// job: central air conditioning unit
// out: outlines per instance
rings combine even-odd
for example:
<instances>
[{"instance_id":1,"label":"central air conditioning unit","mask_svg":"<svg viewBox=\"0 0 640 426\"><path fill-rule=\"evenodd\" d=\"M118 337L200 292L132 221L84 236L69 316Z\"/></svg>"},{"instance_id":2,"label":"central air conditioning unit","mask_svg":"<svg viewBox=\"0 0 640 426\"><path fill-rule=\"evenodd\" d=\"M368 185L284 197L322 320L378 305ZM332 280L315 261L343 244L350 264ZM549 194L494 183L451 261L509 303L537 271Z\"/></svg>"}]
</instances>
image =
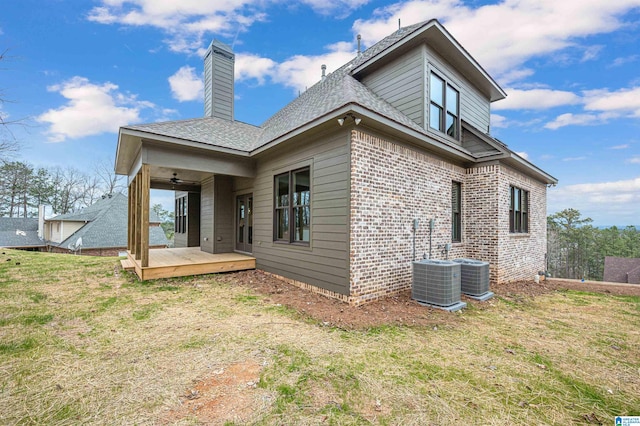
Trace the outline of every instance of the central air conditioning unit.
<instances>
[{"instance_id":1,"label":"central air conditioning unit","mask_svg":"<svg viewBox=\"0 0 640 426\"><path fill-rule=\"evenodd\" d=\"M492 298L494 294L489 291L489 263L487 262L471 259L455 259L452 261L461 265L461 292L474 299L484 301Z\"/></svg>"},{"instance_id":2,"label":"central air conditioning unit","mask_svg":"<svg viewBox=\"0 0 640 426\"><path fill-rule=\"evenodd\" d=\"M413 261L413 268L412 298L421 304L451 311L456 311L466 306L466 303L461 302L461 285L460 264L447 260L424 259L419 261Z\"/></svg>"}]
</instances>

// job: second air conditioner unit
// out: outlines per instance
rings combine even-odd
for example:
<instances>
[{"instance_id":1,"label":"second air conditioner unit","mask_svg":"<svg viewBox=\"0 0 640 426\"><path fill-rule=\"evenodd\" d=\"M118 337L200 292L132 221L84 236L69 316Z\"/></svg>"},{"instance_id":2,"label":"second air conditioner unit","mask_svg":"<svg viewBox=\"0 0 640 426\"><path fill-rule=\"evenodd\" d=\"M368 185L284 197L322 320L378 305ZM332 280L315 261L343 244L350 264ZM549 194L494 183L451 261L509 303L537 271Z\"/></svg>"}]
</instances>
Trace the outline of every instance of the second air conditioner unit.
<instances>
[{"instance_id":1,"label":"second air conditioner unit","mask_svg":"<svg viewBox=\"0 0 640 426\"><path fill-rule=\"evenodd\" d=\"M489 263L483 261L471 259L455 259L452 261L461 265L461 292L470 297L479 300L486 300L493 297L493 293L489 291L489 267Z\"/></svg>"}]
</instances>

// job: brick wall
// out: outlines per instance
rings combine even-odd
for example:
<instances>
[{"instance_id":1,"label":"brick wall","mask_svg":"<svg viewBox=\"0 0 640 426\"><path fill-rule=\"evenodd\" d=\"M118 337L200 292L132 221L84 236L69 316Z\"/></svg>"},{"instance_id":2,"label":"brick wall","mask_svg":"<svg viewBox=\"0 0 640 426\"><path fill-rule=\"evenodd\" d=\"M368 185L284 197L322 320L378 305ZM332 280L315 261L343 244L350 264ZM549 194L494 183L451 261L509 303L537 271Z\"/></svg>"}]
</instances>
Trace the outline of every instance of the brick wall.
<instances>
[{"instance_id":1,"label":"brick wall","mask_svg":"<svg viewBox=\"0 0 640 426\"><path fill-rule=\"evenodd\" d=\"M464 257L490 262L490 280L493 284L498 281L497 266L499 259L498 247L499 235L499 227L501 222L498 215L498 194L495 189L499 186L500 174L500 168L498 164L467 168L463 188L463 201L465 208L463 218L464 232L463 236L466 250Z\"/></svg>"},{"instance_id":2,"label":"brick wall","mask_svg":"<svg viewBox=\"0 0 640 426\"><path fill-rule=\"evenodd\" d=\"M453 180L464 182L465 170L425 152L354 130L351 135L350 265L351 300L355 303L360 303L410 287L413 243L412 221L416 218L421 221L416 236L416 250L418 259L429 252L429 219L435 219L435 226L432 237L432 257L441 259L445 256L438 247L451 242L451 185ZM449 257L458 257L464 254L464 243L454 245ZM463 217L465 209L463 202Z\"/></svg>"},{"instance_id":3,"label":"brick wall","mask_svg":"<svg viewBox=\"0 0 640 426\"><path fill-rule=\"evenodd\" d=\"M350 256L350 302L361 303L411 287L411 263L413 256L413 219L420 219L420 225L416 235L416 253L418 259L429 253L429 219L435 219L431 250L433 259L444 259L446 254L441 247L451 241L451 182L456 181L462 182L462 243L453 243L449 258L463 257L489 261L491 266L490 278L492 283L522 279L532 279L537 271L545 269L546 235L546 186L516 171L497 163L466 169L418 149L355 130L351 134ZM530 232L526 234L510 234L508 217L509 207L509 188L512 184L530 192Z\"/></svg>"},{"instance_id":4,"label":"brick wall","mask_svg":"<svg viewBox=\"0 0 640 426\"><path fill-rule=\"evenodd\" d=\"M545 258L547 246L546 241L546 185L528 177L502 164L499 169L499 201L498 205L499 211L499 237L497 271L496 282L506 282L526 279L531 281L538 272L546 270L546 262ZM529 191L529 232L525 234L510 234L509 229L509 202L510 198L509 191L510 186L515 186Z\"/></svg>"}]
</instances>

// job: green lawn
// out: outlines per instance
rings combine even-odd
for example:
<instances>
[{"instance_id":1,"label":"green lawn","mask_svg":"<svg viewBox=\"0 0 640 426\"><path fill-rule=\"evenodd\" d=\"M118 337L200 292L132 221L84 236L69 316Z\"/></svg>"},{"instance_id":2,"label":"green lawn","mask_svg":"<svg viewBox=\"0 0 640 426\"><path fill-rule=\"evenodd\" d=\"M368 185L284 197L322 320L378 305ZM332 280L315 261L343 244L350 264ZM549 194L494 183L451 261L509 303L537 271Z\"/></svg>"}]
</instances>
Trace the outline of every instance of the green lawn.
<instances>
[{"instance_id":1,"label":"green lawn","mask_svg":"<svg viewBox=\"0 0 640 426\"><path fill-rule=\"evenodd\" d=\"M612 424L615 415L640 415L640 298L567 291L520 299L498 297L484 310L473 304L461 313L442 313L443 323L436 327L386 326L354 331L324 326L243 287L218 282L215 275L141 282L120 270L118 259L20 252L0 248L0 307L0 424L227 424L284 425L295 424L362 425L539 424ZM250 370L258 376L249 381Z\"/></svg>"}]
</instances>

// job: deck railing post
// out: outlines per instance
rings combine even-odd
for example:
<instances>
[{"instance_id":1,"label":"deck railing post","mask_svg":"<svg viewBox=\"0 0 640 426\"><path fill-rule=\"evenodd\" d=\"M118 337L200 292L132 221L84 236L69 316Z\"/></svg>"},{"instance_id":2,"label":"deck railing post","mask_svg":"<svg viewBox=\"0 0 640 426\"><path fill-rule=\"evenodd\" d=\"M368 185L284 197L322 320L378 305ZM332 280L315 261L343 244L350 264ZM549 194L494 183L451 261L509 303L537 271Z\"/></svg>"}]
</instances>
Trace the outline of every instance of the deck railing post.
<instances>
[{"instance_id":1,"label":"deck railing post","mask_svg":"<svg viewBox=\"0 0 640 426\"><path fill-rule=\"evenodd\" d=\"M150 170L148 164L143 164L141 170L141 222L141 228L140 232L141 238L141 267L149 267L149 221L150 199Z\"/></svg>"},{"instance_id":2,"label":"deck railing post","mask_svg":"<svg viewBox=\"0 0 640 426\"><path fill-rule=\"evenodd\" d=\"M141 260L141 215L142 217L141 210L142 207L141 202L141 183L142 181L141 176L141 172L138 172L135 178L135 189L136 193L135 208L136 213L135 222L136 231L135 236L135 260Z\"/></svg>"}]
</instances>

